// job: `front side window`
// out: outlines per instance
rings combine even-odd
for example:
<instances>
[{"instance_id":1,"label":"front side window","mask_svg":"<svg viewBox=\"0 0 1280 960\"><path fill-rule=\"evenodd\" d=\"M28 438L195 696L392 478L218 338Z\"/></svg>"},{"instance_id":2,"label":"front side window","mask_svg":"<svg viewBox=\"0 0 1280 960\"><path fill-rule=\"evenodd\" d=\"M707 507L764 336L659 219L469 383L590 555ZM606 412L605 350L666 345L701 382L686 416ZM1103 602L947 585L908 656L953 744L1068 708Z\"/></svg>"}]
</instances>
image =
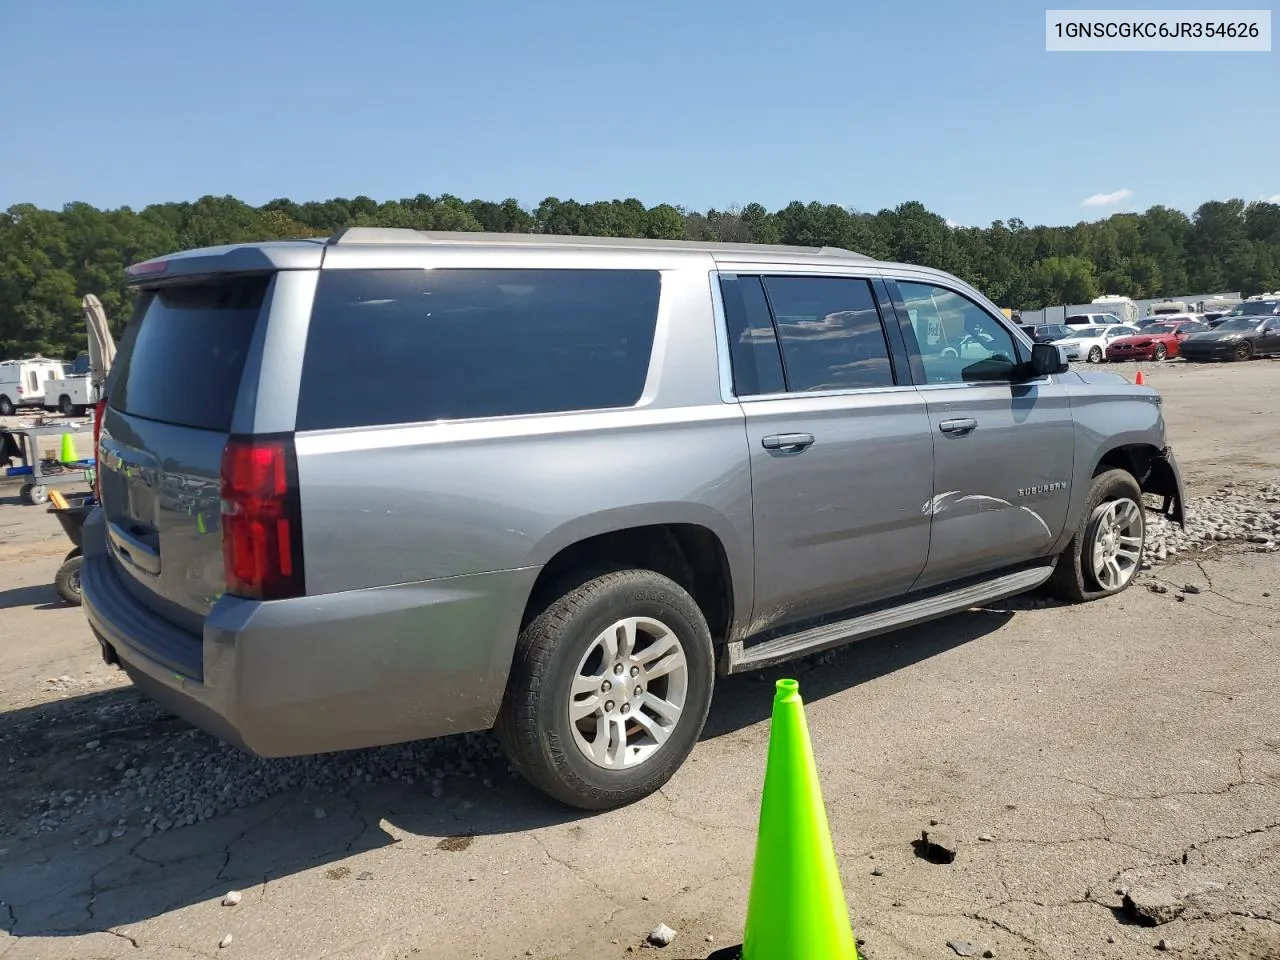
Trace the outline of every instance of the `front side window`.
<instances>
[{"instance_id":1,"label":"front side window","mask_svg":"<svg viewBox=\"0 0 1280 960\"><path fill-rule=\"evenodd\" d=\"M1012 380L1017 370L1017 354L1011 334L985 310L961 294L933 284L898 281L898 287L918 345L927 383L932 384Z\"/></svg>"},{"instance_id":2,"label":"front side window","mask_svg":"<svg viewBox=\"0 0 1280 960\"><path fill-rule=\"evenodd\" d=\"M773 315L784 360L787 385L789 392L812 392L886 387L895 385L883 324L867 279L832 277L770 276L763 280Z\"/></svg>"},{"instance_id":3,"label":"front side window","mask_svg":"<svg viewBox=\"0 0 1280 960\"><path fill-rule=\"evenodd\" d=\"M321 271L307 337L297 416L298 431L628 407L638 402L646 382L654 341L661 282L658 271L589 269L387 269Z\"/></svg>"}]
</instances>

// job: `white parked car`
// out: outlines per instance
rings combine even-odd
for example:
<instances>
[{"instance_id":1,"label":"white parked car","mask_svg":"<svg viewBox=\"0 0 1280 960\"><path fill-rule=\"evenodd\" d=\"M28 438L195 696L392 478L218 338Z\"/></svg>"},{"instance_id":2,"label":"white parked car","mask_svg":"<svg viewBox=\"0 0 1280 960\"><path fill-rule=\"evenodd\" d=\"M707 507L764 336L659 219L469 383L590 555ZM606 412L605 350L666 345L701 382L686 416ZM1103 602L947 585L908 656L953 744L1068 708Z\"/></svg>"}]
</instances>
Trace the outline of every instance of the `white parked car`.
<instances>
[{"instance_id":1,"label":"white parked car","mask_svg":"<svg viewBox=\"0 0 1280 960\"><path fill-rule=\"evenodd\" d=\"M1079 360L1084 359L1091 363L1099 363L1103 361L1107 344L1117 338L1137 335L1141 332L1137 327L1123 324L1115 324L1108 326L1098 326L1082 327L1070 336L1053 342L1064 349L1068 360Z\"/></svg>"}]
</instances>

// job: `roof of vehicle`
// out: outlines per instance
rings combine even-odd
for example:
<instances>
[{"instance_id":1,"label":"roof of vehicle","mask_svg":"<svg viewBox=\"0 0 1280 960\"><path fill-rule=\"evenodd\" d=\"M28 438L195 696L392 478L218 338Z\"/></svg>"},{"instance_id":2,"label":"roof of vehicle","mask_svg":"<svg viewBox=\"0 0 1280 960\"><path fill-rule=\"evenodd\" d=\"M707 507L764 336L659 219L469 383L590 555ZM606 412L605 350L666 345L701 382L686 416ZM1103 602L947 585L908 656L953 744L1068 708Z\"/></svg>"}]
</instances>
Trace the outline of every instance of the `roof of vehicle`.
<instances>
[{"instance_id":1,"label":"roof of vehicle","mask_svg":"<svg viewBox=\"0 0 1280 960\"><path fill-rule=\"evenodd\" d=\"M242 243L194 249L157 257L126 268L129 283L159 282L167 276L188 276L212 272L245 272L286 269L313 269L321 266L328 248L379 247L384 249L413 250L431 246L512 249L574 249L583 251L701 253L722 261L757 262L803 262L821 259L833 263L875 263L874 258L843 248L613 237L590 237L548 234L502 233L454 231L424 231L402 228L348 227L327 238Z\"/></svg>"},{"instance_id":2,"label":"roof of vehicle","mask_svg":"<svg viewBox=\"0 0 1280 960\"><path fill-rule=\"evenodd\" d=\"M381 245L442 245L465 244L514 247L529 246L541 248L556 247L595 248L658 251L663 250L742 254L793 254L862 260L873 259L857 252L830 246L816 247L620 237L598 237L549 234L468 232L464 231L424 231L401 228L348 227L341 230L325 241L326 245L376 244Z\"/></svg>"}]
</instances>

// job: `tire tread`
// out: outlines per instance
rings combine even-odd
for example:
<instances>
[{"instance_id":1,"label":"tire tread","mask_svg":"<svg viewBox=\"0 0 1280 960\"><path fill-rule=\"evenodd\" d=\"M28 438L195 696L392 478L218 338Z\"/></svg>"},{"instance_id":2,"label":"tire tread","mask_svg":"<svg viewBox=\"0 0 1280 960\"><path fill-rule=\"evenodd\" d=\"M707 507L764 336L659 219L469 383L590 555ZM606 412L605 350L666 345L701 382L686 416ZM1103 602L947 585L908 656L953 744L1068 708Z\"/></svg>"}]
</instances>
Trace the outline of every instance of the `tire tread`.
<instances>
[{"instance_id":1,"label":"tire tread","mask_svg":"<svg viewBox=\"0 0 1280 960\"><path fill-rule=\"evenodd\" d=\"M624 805L658 790L684 761L688 751L665 757L643 780L623 790L601 788L582 779L542 735L538 718L538 706L542 689L550 679L549 663L563 637L571 632L577 619L588 607L613 593L639 587L656 587L672 595L683 616L699 628L700 637L681 638L686 643L703 643L711 660L711 638L702 614L692 597L673 580L648 570L630 569L603 573L568 591L534 618L521 632L516 645L507 691L494 728L513 766L533 786L563 803L584 809L599 810ZM699 734L707 713L704 705L703 715L694 719Z\"/></svg>"},{"instance_id":2,"label":"tire tread","mask_svg":"<svg viewBox=\"0 0 1280 960\"><path fill-rule=\"evenodd\" d=\"M1085 577L1082 562L1083 541L1093 512L1115 486L1123 486L1143 511L1141 491L1136 479L1128 471L1116 468L1095 474L1075 532L1060 556L1054 571L1046 585L1048 592L1056 599L1070 603L1080 603L1110 595L1108 591L1091 588ZM1144 521L1144 542L1139 558L1139 564L1145 555L1145 525ZM1121 590L1133 583L1131 579Z\"/></svg>"}]
</instances>

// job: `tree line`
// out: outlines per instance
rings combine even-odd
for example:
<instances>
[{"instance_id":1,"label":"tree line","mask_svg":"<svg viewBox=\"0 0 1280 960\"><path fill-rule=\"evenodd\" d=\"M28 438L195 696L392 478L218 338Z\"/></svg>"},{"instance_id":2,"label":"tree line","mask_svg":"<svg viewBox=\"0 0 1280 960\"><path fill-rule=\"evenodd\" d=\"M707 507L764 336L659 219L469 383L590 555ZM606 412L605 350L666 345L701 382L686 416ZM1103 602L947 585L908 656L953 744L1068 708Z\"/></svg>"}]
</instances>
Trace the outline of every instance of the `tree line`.
<instances>
[{"instance_id":1,"label":"tree line","mask_svg":"<svg viewBox=\"0 0 1280 960\"><path fill-rule=\"evenodd\" d=\"M424 195L380 203L366 197L300 203L278 198L256 208L230 196L107 210L76 202L55 211L19 203L0 214L0 359L39 354L70 359L86 348L80 298L89 292L99 296L118 335L127 320L136 294L123 284L123 269L131 263L182 249L247 241L326 236L347 225L446 230L546 233L844 247L877 258L938 267L964 278L1001 305L1020 310L1089 301L1101 294L1123 294L1137 299L1236 289L1246 294L1280 289L1280 204L1234 200L1205 202L1191 215L1163 206L1069 226L1028 226L1017 218L984 227L955 227L917 201L870 214L832 204L794 202L773 212L758 204L700 212L665 204L649 207L634 199L582 203L550 197L531 210L512 199L499 202Z\"/></svg>"}]
</instances>

